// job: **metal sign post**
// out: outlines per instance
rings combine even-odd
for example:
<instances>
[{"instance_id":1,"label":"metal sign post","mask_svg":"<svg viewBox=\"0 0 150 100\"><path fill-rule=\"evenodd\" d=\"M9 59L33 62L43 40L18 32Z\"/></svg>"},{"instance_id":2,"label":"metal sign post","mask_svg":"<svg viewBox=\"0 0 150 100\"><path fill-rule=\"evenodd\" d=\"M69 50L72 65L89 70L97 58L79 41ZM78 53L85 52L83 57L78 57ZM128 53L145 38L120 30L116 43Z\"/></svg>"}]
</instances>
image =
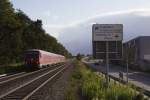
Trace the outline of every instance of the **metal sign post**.
<instances>
[{"instance_id":1,"label":"metal sign post","mask_svg":"<svg viewBox=\"0 0 150 100\"><path fill-rule=\"evenodd\" d=\"M122 59L122 51L119 49L122 49L122 46L119 44L122 43L123 37L123 24L93 24L92 29L92 34L93 56L97 59L104 59L106 64L106 83L108 87L109 85L109 65L110 67L109 63L111 60L115 60L117 61ZM116 46L116 52L114 49L115 47L113 46Z\"/></svg>"},{"instance_id":2,"label":"metal sign post","mask_svg":"<svg viewBox=\"0 0 150 100\"><path fill-rule=\"evenodd\" d=\"M126 61L127 73L126 71L127 79L127 84L128 82L128 68L129 64L128 66L129 61L128 56L129 52L128 54L129 50L127 45L126 48L126 53L127 51L126 57Z\"/></svg>"},{"instance_id":3,"label":"metal sign post","mask_svg":"<svg viewBox=\"0 0 150 100\"><path fill-rule=\"evenodd\" d=\"M127 83L128 83L128 60L127 60ZM127 58L128 59L128 58Z\"/></svg>"},{"instance_id":4,"label":"metal sign post","mask_svg":"<svg viewBox=\"0 0 150 100\"><path fill-rule=\"evenodd\" d=\"M106 41L106 80L107 88L109 85L109 48L108 41Z\"/></svg>"}]
</instances>

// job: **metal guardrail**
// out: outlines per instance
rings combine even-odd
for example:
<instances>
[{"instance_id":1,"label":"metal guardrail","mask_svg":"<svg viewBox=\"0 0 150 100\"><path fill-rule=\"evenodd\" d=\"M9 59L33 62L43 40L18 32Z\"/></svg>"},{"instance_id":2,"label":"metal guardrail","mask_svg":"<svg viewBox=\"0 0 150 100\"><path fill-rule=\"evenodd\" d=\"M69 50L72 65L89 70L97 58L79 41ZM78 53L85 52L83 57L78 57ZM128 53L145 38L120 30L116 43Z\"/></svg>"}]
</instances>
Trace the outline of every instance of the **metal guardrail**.
<instances>
[{"instance_id":1,"label":"metal guardrail","mask_svg":"<svg viewBox=\"0 0 150 100\"><path fill-rule=\"evenodd\" d=\"M133 84L130 84L135 87L136 90L140 92L142 89L143 94L147 96L148 97L150 97L150 91L147 90L143 88L137 86ZM126 85L128 83L126 81L122 80L121 80L118 78L111 75L109 75L109 79L110 78L122 84ZM100 72L105 75L107 74L104 72Z\"/></svg>"},{"instance_id":2,"label":"metal guardrail","mask_svg":"<svg viewBox=\"0 0 150 100\"><path fill-rule=\"evenodd\" d=\"M133 84L130 84L134 86L136 90L140 92L142 89L143 94L148 97L150 98L150 91L147 90L143 88L137 86ZM121 80L118 78L111 75L109 75L109 81L110 79L110 78L122 84L126 85L128 83L126 81L122 80ZM106 72L99 71L103 74L106 75ZM86 66L90 66L88 64L84 63ZM95 70L95 69L94 68L94 70Z\"/></svg>"}]
</instances>

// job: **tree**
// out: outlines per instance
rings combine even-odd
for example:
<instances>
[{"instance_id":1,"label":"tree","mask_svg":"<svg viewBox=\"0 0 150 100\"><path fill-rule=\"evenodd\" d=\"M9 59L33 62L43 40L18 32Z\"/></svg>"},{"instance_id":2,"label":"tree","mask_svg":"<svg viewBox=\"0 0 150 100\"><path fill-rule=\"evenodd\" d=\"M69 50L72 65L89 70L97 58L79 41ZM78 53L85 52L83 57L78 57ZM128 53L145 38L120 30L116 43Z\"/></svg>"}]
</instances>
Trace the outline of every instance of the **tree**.
<instances>
[{"instance_id":1,"label":"tree","mask_svg":"<svg viewBox=\"0 0 150 100\"><path fill-rule=\"evenodd\" d=\"M9 0L0 0L0 65L3 64L5 64L19 62L23 61L23 56L24 52L28 49L40 49L55 53L61 54L67 57L71 56L71 55L60 42L59 44L58 41L53 37L46 33L44 29L42 27L42 20L38 19L35 21L31 20L23 11L19 10L18 9L16 13L14 10L11 3L10 4Z\"/></svg>"},{"instance_id":2,"label":"tree","mask_svg":"<svg viewBox=\"0 0 150 100\"><path fill-rule=\"evenodd\" d=\"M76 60L81 60L82 57L80 53L78 53L76 57L78 59Z\"/></svg>"}]
</instances>

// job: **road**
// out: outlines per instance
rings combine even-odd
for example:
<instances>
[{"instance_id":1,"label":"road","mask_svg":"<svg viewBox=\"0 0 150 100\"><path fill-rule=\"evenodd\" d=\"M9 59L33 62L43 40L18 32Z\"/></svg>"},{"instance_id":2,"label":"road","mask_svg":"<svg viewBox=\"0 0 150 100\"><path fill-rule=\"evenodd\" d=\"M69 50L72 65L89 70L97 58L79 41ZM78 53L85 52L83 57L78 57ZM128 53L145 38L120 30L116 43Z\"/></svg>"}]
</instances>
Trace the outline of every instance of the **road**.
<instances>
[{"instance_id":1,"label":"road","mask_svg":"<svg viewBox=\"0 0 150 100\"><path fill-rule=\"evenodd\" d=\"M148 91L150 91L150 74L145 73L141 72L136 72L129 70L129 82L141 88L143 88ZM109 71L109 75L111 75L115 77L119 78L119 73L120 71L124 73L124 80L126 80L126 68L121 67L117 66L114 66L110 65ZM92 62L86 62L89 66L99 71L106 72L106 67L101 65L96 65Z\"/></svg>"}]
</instances>

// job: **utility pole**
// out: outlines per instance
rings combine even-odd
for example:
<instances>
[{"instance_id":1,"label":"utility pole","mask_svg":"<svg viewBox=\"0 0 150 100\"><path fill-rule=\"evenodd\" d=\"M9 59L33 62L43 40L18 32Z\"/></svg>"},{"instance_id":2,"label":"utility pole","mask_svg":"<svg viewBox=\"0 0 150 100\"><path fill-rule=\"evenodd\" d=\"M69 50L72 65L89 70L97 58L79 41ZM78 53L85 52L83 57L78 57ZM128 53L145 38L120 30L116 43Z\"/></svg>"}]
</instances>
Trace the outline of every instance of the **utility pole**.
<instances>
[{"instance_id":1,"label":"utility pole","mask_svg":"<svg viewBox=\"0 0 150 100\"><path fill-rule=\"evenodd\" d=\"M129 53L128 52L129 52L128 45L126 47L126 54L127 52L126 56L126 63L127 73L126 71L127 79L127 84L128 82L128 69L129 63L128 65L129 61L128 56Z\"/></svg>"},{"instance_id":2,"label":"utility pole","mask_svg":"<svg viewBox=\"0 0 150 100\"><path fill-rule=\"evenodd\" d=\"M127 84L128 82L128 64L129 66L128 61L128 57L126 63L127 61L127 66L126 64L127 68Z\"/></svg>"},{"instance_id":3,"label":"utility pole","mask_svg":"<svg viewBox=\"0 0 150 100\"><path fill-rule=\"evenodd\" d=\"M108 88L109 82L109 48L108 41L106 41L106 82Z\"/></svg>"}]
</instances>

